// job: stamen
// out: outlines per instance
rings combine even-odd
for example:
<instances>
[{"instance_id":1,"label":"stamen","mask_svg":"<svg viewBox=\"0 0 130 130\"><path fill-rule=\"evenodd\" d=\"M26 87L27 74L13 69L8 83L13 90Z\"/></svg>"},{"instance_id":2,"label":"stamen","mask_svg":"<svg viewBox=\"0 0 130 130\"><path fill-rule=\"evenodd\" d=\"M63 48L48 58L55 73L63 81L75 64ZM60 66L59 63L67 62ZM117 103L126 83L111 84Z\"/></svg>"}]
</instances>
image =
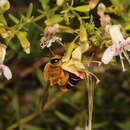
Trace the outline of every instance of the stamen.
<instances>
[{"instance_id":1,"label":"stamen","mask_svg":"<svg viewBox=\"0 0 130 130\"><path fill-rule=\"evenodd\" d=\"M98 61L88 61L90 62L99 64L97 65L100 66L101 66L102 62Z\"/></svg>"},{"instance_id":2,"label":"stamen","mask_svg":"<svg viewBox=\"0 0 130 130\"><path fill-rule=\"evenodd\" d=\"M122 67L123 70L121 71L125 72L126 70L124 66L123 58L121 54L122 53L119 54L120 58Z\"/></svg>"},{"instance_id":3,"label":"stamen","mask_svg":"<svg viewBox=\"0 0 130 130\"><path fill-rule=\"evenodd\" d=\"M102 62L98 61L86 61L88 62L84 62L82 63L87 63L88 68L90 65L90 63L97 63L99 67L100 65L101 67Z\"/></svg>"},{"instance_id":4,"label":"stamen","mask_svg":"<svg viewBox=\"0 0 130 130\"><path fill-rule=\"evenodd\" d=\"M128 61L130 65L130 60L128 55L126 51L123 50L123 53L127 60L128 60Z\"/></svg>"},{"instance_id":5,"label":"stamen","mask_svg":"<svg viewBox=\"0 0 130 130\"><path fill-rule=\"evenodd\" d=\"M98 77L93 73L92 72L88 72L89 74L93 76L96 80L96 84L98 84L100 81Z\"/></svg>"}]
</instances>

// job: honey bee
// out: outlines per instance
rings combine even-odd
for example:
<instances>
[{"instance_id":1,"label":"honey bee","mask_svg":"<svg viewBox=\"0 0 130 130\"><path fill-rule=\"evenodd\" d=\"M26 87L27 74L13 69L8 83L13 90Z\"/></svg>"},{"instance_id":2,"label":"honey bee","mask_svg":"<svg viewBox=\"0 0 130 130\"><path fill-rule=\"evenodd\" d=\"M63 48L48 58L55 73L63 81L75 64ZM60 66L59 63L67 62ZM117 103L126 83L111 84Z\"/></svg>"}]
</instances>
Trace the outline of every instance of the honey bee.
<instances>
[{"instance_id":1,"label":"honey bee","mask_svg":"<svg viewBox=\"0 0 130 130\"><path fill-rule=\"evenodd\" d=\"M81 79L75 75L62 69L61 66L64 63L61 61L62 57L58 55L57 55L53 57L52 57L49 62L45 65L44 72L44 77L47 82L49 82L50 86L57 85L59 85L60 89L64 91L65 91L72 88L76 85L78 84Z\"/></svg>"}]
</instances>

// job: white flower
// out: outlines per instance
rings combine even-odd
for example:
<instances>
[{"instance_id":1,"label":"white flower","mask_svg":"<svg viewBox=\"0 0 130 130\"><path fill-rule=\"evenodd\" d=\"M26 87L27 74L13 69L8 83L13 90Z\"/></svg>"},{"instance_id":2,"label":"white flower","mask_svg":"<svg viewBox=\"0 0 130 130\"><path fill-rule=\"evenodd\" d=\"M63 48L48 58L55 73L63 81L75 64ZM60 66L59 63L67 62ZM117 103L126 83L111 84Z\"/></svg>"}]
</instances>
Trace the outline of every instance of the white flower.
<instances>
[{"instance_id":1,"label":"white flower","mask_svg":"<svg viewBox=\"0 0 130 130\"><path fill-rule=\"evenodd\" d=\"M104 53L102 58L102 62L105 64L107 64L112 60L113 56L115 56L119 55L120 57L121 62L123 70L123 71L127 71L126 70L124 66L123 59L123 54L124 56L128 61L130 64L130 60L126 51L130 51L130 38L129 36L126 40L124 39L122 34L120 30L120 26L118 25L110 25L108 26L107 27L108 31L110 34L112 41L113 44L108 48L106 49Z\"/></svg>"},{"instance_id":2,"label":"white flower","mask_svg":"<svg viewBox=\"0 0 130 130\"><path fill-rule=\"evenodd\" d=\"M12 74L11 71L8 66L4 65L3 62L5 58L6 50L6 45L2 44L0 44L0 76L3 72L4 76L8 79L6 80L10 80L12 78Z\"/></svg>"},{"instance_id":3,"label":"white flower","mask_svg":"<svg viewBox=\"0 0 130 130\"><path fill-rule=\"evenodd\" d=\"M6 80L10 80L12 78L12 74L11 71L8 66L4 65L0 65L0 76L3 72L4 76L8 79Z\"/></svg>"},{"instance_id":4,"label":"white flower","mask_svg":"<svg viewBox=\"0 0 130 130\"><path fill-rule=\"evenodd\" d=\"M6 11L10 8L10 4L8 0L0 0L0 13L4 13Z\"/></svg>"},{"instance_id":5,"label":"white flower","mask_svg":"<svg viewBox=\"0 0 130 130\"><path fill-rule=\"evenodd\" d=\"M52 26L47 26L45 29L43 36L41 38L40 43L41 41L40 45L43 50L45 47L49 48L52 44L53 43L57 41L61 41L63 39L55 35L60 31L59 28L60 27L59 24L56 24Z\"/></svg>"}]
</instances>

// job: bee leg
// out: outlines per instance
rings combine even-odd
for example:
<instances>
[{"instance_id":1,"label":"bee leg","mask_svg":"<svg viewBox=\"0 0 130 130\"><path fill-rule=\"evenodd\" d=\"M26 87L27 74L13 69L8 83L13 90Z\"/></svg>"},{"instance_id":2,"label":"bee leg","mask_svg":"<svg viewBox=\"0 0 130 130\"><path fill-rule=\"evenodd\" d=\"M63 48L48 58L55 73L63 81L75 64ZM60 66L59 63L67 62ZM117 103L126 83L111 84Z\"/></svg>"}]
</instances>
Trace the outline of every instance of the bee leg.
<instances>
[{"instance_id":1,"label":"bee leg","mask_svg":"<svg viewBox=\"0 0 130 130\"><path fill-rule=\"evenodd\" d=\"M50 48L48 48L52 55L55 56L55 55L52 49Z\"/></svg>"},{"instance_id":2,"label":"bee leg","mask_svg":"<svg viewBox=\"0 0 130 130\"><path fill-rule=\"evenodd\" d=\"M63 92L67 92L68 90L69 89L64 86L60 86L60 90Z\"/></svg>"}]
</instances>

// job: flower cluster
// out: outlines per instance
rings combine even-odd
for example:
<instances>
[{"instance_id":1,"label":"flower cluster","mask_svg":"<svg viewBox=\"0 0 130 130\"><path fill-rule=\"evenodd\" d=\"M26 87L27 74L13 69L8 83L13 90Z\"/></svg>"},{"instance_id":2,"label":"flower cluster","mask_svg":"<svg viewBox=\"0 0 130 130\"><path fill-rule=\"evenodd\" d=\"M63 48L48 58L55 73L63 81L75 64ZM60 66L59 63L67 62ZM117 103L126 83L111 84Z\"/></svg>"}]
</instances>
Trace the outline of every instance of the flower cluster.
<instances>
[{"instance_id":1,"label":"flower cluster","mask_svg":"<svg viewBox=\"0 0 130 130\"><path fill-rule=\"evenodd\" d=\"M123 71L127 71L126 70L124 66L123 58L123 54L124 56L128 61L130 64L130 60L126 51L130 51L130 37L129 37L125 40L120 30L120 26L118 25L111 25L107 26L107 29L111 37L112 41L113 44L107 49L106 50L103 55L102 60L103 63L106 64L107 64L112 60L113 56L115 56L119 55L120 57L121 62L123 70Z\"/></svg>"},{"instance_id":2,"label":"flower cluster","mask_svg":"<svg viewBox=\"0 0 130 130\"><path fill-rule=\"evenodd\" d=\"M105 14L106 8L104 4L102 3L98 4L97 13L100 17L100 22L102 29L105 29L108 33L110 36L112 40L112 45L106 49L103 55L101 60L104 64L108 64L112 59L114 56L118 56L119 55L121 62L123 71L127 71L126 70L124 66L123 57L125 57L128 61L130 64L130 60L126 51L130 51L130 37L129 37L126 39L125 40L120 30L120 26L118 25L111 25L110 22L111 19L109 15ZM86 46L88 45L88 43L84 43L84 45L81 45L76 48L72 51L71 50L71 55L67 60L65 56L64 56L62 60L63 62L62 66L61 66L63 70L67 71L74 74L82 79L84 79L86 75L91 75L95 77L97 81L98 84L99 80L92 72L87 71L86 66L85 67L81 60L82 56L82 54L90 47ZM58 34L56 33L63 32L63 30L66 30L72 32L74 31L69 28L63 27L61 26L63 25L55 24L52 26L48 26L45 28L43 36L40 41L41 41L41 47L43 48L47 47L49 48L53 42L56 42L57 40L61 41L62 39L56 35ZM91 9L95 8L98 2L98 0L91 0L89 4L89 5L91 8ZM81 41L81 37L79 40L79 44ZM84 34L87 35L87 33ZM84 47L84 52L83 50Z\"/></svg>"}]
</instances>

